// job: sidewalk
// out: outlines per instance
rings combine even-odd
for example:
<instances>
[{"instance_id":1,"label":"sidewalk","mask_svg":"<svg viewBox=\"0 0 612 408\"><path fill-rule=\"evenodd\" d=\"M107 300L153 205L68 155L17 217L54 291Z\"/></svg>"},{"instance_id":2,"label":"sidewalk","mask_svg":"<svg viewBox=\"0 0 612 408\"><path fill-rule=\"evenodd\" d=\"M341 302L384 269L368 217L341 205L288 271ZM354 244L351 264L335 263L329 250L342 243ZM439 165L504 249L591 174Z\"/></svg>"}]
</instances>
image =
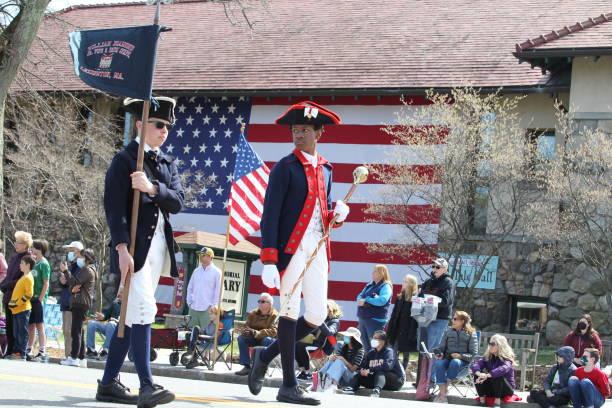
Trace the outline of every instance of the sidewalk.
<instances>
[{"instance_id":1,"label":"sidewalk","mask_svg":"<svg viewBox=\"0 0 612 408\"><path fill-rule=\"evenodd\" d=\"M193 380L199 380L247 385L247 376L235 376L234 372L242 367L235 363L230 371L223 362L217 363L214 371L210 371L204 366L192 369L186 369L183 365L173 366L169 364L170 349L156 349L158 354L156 360L152 362L151 367L154 376L181 378ZM389 391L383 390L381 394L382 398L409 400L415 400L415 388L408 381L400 391ZM471 405L477 405L473 394L468 394L468 398L460 396L456 391L450 390L448 399L450 404ZM504 407L513 408L539 408L539 405L526 403L527 392L516 392L517 395L522 398L521 402L504 403ZM280 369L275 369L265 380L264 386L279 388L282 382L282 377ZM103 369L105 363L102 361L88 360L88 368ZM121 371L135 373L134 364L127 360ZM360 389L355 395L369 396L369 390ZM50 363L58 363L60 359L52 358Z\"/></svg>"}]
</instances>

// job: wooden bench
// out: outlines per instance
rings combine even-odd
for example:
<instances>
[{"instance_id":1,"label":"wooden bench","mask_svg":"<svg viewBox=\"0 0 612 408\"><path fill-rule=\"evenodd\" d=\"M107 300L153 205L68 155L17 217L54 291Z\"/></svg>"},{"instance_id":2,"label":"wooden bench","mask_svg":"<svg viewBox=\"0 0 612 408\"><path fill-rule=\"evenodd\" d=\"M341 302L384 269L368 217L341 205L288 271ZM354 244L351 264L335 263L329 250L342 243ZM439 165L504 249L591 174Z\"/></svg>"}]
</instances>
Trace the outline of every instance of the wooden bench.
<instances>
[{"instance_id":1,"label":"wooden bench","mask_svg":"<svg viewBox=\"0 0 612 408\"><path fill-rule=\"evenodd\" d=\"M518 389L522 391L527 390L527 383L532 389L534 386L535 376L540 333L536 333L532 335L499 333L491 332L481 332L479 349L483 355L486 350L489 341L492 336L496 334L500 334L504 336L513 350L517 359L516 363L515 372L520 372L520 378L517 382ZM530 378L528 379L528 374Z\"/></svg>"},{"instance_id":2,"label":"wooden bench","mask_svg":"<svg viewBox=\"0 0 612 408\"><path fill-rule=\"evenodd\" d=\"M602 340L602 351L600 359L600 366L603 368L607 366L608 365L612 364L612 340Z\"/></svg>"}]
</instances>

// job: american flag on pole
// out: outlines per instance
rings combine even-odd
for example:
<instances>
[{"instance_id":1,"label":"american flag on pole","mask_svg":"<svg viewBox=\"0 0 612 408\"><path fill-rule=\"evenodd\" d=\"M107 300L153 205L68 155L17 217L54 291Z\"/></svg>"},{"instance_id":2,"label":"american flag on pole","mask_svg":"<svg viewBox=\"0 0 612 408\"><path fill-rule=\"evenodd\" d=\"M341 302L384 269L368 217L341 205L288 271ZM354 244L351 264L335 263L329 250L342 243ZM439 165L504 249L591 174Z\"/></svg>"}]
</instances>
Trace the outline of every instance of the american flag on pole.
<instances>
[{"instance_id":1,"label":"american flag on pole","mask_svg":"<svg viewBox=\"0 0 612 408\"><path fill-rule=\"evenodd\" d=\"M269 176L270 170L251 147L241 133L239 140L232 186L230 191L229 212L230 221L229 234L229 241L233 245L244 239L260 228L260 222L263 211L263 204Z\"/></svg>"}]
</instances>

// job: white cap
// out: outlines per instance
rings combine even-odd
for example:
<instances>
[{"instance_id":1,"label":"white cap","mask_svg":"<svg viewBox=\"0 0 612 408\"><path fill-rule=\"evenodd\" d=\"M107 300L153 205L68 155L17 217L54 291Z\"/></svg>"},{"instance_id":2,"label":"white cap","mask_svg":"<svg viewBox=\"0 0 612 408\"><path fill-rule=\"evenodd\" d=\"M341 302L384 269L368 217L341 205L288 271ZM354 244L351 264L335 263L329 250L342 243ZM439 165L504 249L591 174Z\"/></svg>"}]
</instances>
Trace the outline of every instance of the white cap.
<instances>
[{"instance_id":1,"label":"white cap","mask_svg":"<svg viewBox=\"0 0 612 408\"><path fill-rule=\"evenodd\" d=\"M83 250L84 249L84 245L79 241L74 241L67 245L64 245L63 248L74 248L79 250Z\"/></svg>"},{"instance_id":2,"label":"white cap","mask_svg":"<svg viewBox=\"0 0 612 408\"><path fill-rule=\"evenodd\" d=\"M448 268L448 262L443 258L439 258L435 260L434 259L434 264L441 266L445 268Z\"/></svg>"}]
</instances>

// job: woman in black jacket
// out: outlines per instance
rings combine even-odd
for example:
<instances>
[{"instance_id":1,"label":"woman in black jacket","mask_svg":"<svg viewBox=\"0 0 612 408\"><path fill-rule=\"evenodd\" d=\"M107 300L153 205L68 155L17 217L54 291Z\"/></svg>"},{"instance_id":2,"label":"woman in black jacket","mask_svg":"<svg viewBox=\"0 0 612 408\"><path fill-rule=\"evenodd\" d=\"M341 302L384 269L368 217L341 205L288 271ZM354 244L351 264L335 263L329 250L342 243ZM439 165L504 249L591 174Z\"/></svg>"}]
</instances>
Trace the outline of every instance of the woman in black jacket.
<instances>
[{"instance_id":1,"label":"woman in black jacket","mask_svg":"<svg viewBox=\"0 0 612 408\"><path fill-rule=\"evenodd\" d=\"M97 279L97 273L94 265L95 261L95 257L92 249L83 249L76 260L76 263L79 268L78 272L69 276L69 286L71 295L70 300L70 305L72 312L72 324L71 328L72 344L70 356L59 363L63 365L87 367L87 361L85 358L85 344L83 330L83 325L87 315L93 304L93 292L95 283Z\"/></svg>"},{"instance_id":2,"label":"woman in black jacket","mask_svg":"<svg viewBox=\"0 0 612 408\"><path fill-rule=\"evenodd\" d=\"M295 358L301 371L297 377L298 380L311 380L312 376L310 369L310 356L307 347L315 347L322 350L326 355L330 355L334 352L335 341L331 344L329 337L334 337L339 330L339 325L342 314L340 307L334 300L329 299L327 302L327 310L328 314L326 319L323 324L314 331L296 343Z\"/></svg>"},{"instance_id":3,"label":"woman in black jacket","mask_svg":"<svg viewBox=\"0 0 612 408\"><path fill-rule=\"evenodd\" d=\"M466 368L478 352L478 340L475 330L471 325L471 319L469 314L463 311L456 311L453 316L451 328L446 331L439 346L433 350L436 359L434 363L433 371L435 375L435 380L441 391L433 402L443 403L447 403L447 394L448 384L456 378L462 369Z\"/></svg>"},{"instance_id":4,"label":"woman in black jacket","mask_svg":"<svg viewBox=\"0 0 612 408\"><path fill-rule=\"evenodd\" d=\"M399 359L399 353L403 353L403 359L402 363L405 369L407 369L409 360L409 352L413 352L417 351L416 339L418 324L411 315L412 297L418 295L418 283L415 276L409 274L404 277L401 290L394 305L387 329L387 333L389 345L393 347L398 354Z\"/></svg>"}]
</instances>

